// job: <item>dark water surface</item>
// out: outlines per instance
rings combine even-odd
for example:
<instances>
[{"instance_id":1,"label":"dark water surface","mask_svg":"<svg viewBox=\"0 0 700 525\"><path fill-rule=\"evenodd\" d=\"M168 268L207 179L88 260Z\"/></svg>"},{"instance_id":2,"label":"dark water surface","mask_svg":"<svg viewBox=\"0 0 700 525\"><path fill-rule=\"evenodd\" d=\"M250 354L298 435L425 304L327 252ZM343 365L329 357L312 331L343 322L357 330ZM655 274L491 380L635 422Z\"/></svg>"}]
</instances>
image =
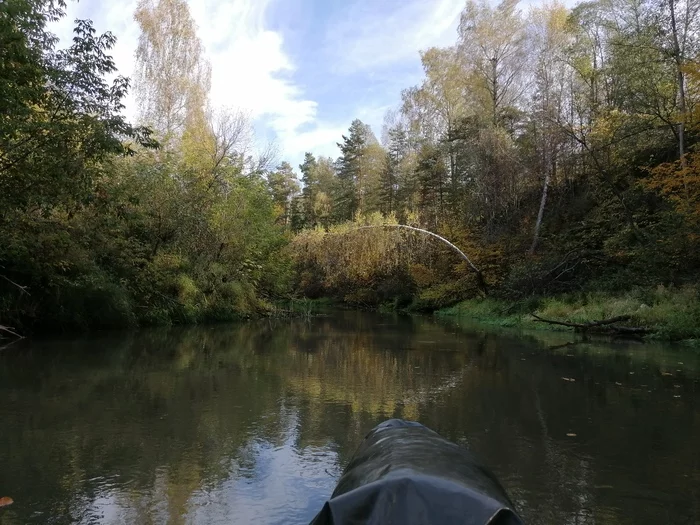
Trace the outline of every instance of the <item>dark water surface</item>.
<instances>
[{"instance_id":1,"label":"dark water surface","mask_svg":"<svg viewBox=\"0 0 700 525\"><path fill-rule=\"evenodd\" d=\"M564 346L573 335L494 333L484 329L417 318L342 312L329 317L291 321L172 329L37 341L0 351L0 496L13 497L15 504L0 509L0 524L60 523L213 524L306 524L320 508L362 437L378 422L394 416L419 421L477 452L499 477L528 524L699 524L700 516L700 353L653 345L593 343Z\"/></svg>"}]
</instances>

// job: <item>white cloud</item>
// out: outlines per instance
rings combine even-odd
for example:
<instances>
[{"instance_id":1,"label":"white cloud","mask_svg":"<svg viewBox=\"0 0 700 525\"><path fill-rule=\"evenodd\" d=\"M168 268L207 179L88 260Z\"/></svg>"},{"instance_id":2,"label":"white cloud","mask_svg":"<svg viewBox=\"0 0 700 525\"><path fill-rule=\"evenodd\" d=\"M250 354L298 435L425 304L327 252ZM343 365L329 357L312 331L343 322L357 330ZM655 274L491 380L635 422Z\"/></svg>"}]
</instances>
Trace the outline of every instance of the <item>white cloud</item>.
<instances>
[{"instance_id":1,"label":"white cloud","mask_svg":"<svg viewBox=\"0 0 700 525\"><path fill-rule=\"evenodd\" d=\"M334 160L340 153L336 143L341 141L341 135L347 132L348 124L335 125L331 123L319 123L311 131L298 132L287 137L285 144L288 151L293 152L293 157L289 158L293 166L301 162L304 152L312 152L317 157L332 157Z\"/></svg>"},{"instance_id":2,"label":"white cloud","mask_svg":"<svg viewBox=\"0 0 700 525\"><path fill-rule=\"evenodd\" d=\"M307 136L313 143L327 132L321 127L300 135L296 133L301 126L314 124L316 120L317 102L304 98L302 90L290 79L295 67L284 51L282 35L264 28L264 17L271 0L189 0L190 9L212 66L212 86L210 98L214 107L228 107L243 110L254 119L263 119L277 136L283 154L296 157L303 154L304 146L298 137ZM74 18L91 18L99 32L112 31L119 39L112 53L120 73L125 76L133 76L135 50L138 42L139 29L133 18L137 0L121 1L84 0L78 3L68 3L67 16L52 27L63 43L70 41ZM126 114L132 119L135 114L135 101L130 97L127 101Z\"/></svg>"},{"instance_id":3,"label":"white cloud","mask_svg":"<svg viewBox=\"0 0 700 525\"><path fill-rule=\"evenodd\" d=\"M211 98L213 105L243 108L255 119L266 117L274 131L283 139L302 126L315 121L317 105L315 101L305 99L302 90L290 79L295 68L283 48L283 36L266 28L264 24L265 13L272 0L199 0L190 2L192 14L199 27L199 33L212 65L212 83Z\"/></svg>"},{"instance_id":4,"label":"white cloud","mask_svg":"<svg viewBox=\"0 0 700 525\"><path fill-rule=\"evenodd\" d=\"M341 18L328 25L326 36L329 50L333 52L338 70L345 73L372 70L411 60L416 60L419 51L428 47L450 45L456 41L456 29L461 11L464 7L464 0L411 0L393 3L393 8L387 9L389 3L363 0L349 6Z\"/></svg>"},{"instance_id":5,"label":"white cloud","mask_svg":"<svg viewBox=\"0 0 700 525\"><path fill-rule=\"evenodd\" d=\"M294 79L296 65L285 50L285 35L266 26L266 12L275 1L276 15L295 20L292 11L285 17L284 9L292 10L300 6L288 0L189 0L190 8L212 67L211 101L214 107L229 107L243 110L252 117L263 135L276 137L281 156L296 166L306 152L335 157L339 154L336 144L350 124L348 118L357 117L371 124L379 135L383 114L388 104L398 102L397 84L406 87L419 80L418 51L434 45L449 45L456 40L455 28L465 0L355 0L343 8L338 18L324 20L325 29L314 26L310 30L325 31L325 45L318 66L323 82L344 86L341 93L319 101L312 100ZM52 27L65 43L70 39L74 18L91 18L98 32L111 31L119 38L113 54L120 74L132 77L139 30L133 18L137 0L83 0L69 3L67 16ZM346 77L355 73L366 74L362 85L345 84ZM126 115L132 119L136 112L134 99L128 97ZM411 72L402 78L393 73L408 65ZM324 120L318 118L319 103L323 103ZM396 8L387 10L388 3Z\"/></svg>"},{"instance_id":6,"label":"white cloud","mask_svg":"<svg viewBox=\"0 0 700 525\"><path fill-rule=\"evenodd\" d=\"M114 59L118 75L127 76L132 76L134 56L138 39L138 28L132 17L137 4L137 0L115 1L105 2L93 0L69 1L66 10L66 16L49 27L60 39L59 47L68 47L73 36L74 20L79 19L91 19L98 34L110 31L117 37L116 45L109 53ZM126 108L125 113L129 119L133 119L136 113L136 106L133 96L129 95L125 101Z\"/></svg>"},{"instance_id":7,"label":"white cloud","mask_svg":"<svg viewBox=\"0 0 700 525\"><path fill-rule=\"evenodd\" d=\"M340 76L354 76L363 79L364 84L358 88L362 102L354 108L354 116L371 125L377 137L381 136L383 118L387 110L400 104L400 91L421 81L422 75L419 52L433 46L449 46L456 42L459 17L466 0L355 0L326 24L325 37L326 54L332 74Z\"/></svg>"}]
</instances>

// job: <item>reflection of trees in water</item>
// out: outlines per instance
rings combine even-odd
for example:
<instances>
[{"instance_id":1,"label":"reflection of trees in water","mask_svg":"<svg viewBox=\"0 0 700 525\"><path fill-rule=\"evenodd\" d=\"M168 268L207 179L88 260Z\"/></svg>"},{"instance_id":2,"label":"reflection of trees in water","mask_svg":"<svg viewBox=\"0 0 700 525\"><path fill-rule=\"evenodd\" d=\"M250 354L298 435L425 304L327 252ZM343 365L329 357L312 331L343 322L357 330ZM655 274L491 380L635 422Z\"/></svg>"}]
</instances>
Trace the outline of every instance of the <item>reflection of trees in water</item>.
<instances>
[{"instance_id":1,"label":"reflection of trees in water","mask_svg":"<svg viewBox=\"0 0 700 525\"><path fill-rule=\"evenodd\" d=\"M481 372L463 383L472 393L461 391L459 395L487 403L457 412L461 399L448 398L460 420L436 416L451 426L442 425L442 433L469 444L484 456L522 507L528 523L681 523L698 521L700 506L700 449L696 445L700 430L698 402L698 356L669 349L640 347L633 343L604 344L599 341L557 351L546 350L553 343L544 333L528 343L526 338L506 331L489 338L484 354L493 356L480 361ZM484 365L500 360L496 375L484 374ZM492 377L502 376L506 388L493 389ZM564 381L563 377L576 378L576 382ZM679 361L683 361L682 371L677 372Z\"/></svg>"},{"instance_id":2,"label":"reflection of trees in water","mask_svg":"<svg viewBox=\"0 0 700 525\"><path fill-rule=\"evenodd\" d=\"M36 344L31 351L7 353L0 362L0 395L13 401L0 410L3 427L14 430L0 433L0 450L11 451L0 470L0 483L16 501L50 502L55 521L88 521L89 514L117 507L122 516L141 523L183 522L195 503L234 480L259 476L261 450L293 449L297 455L333 451L336 455L322 459L335 475L368 430L380 421L393 416L419 420L453 440L467 444L484 457L522 508L528 523L623 523L664 522L669 515L685 523L700 499L689 487L699 486L700 456L692 437L700 435L697 391L691 390L695 377L670 378L682 384L677 390L661 372L668 364L584 348L573 357L564 352L542 352L542 343L518 337L442 326L422 318L391 319L348 313L314 320L146 331L138 335L94 338L80 342ZM650 505L639 505L633 498L644 485L670 488L662 494L644 493ZM20 505L0 516L2 525L27 522ZM95 479L107 473L114 479L111 491L104 495L105 482ZM678 390L686 397L672 398ZM100 506L105 497L112 505ZM576 378L575 384L560 377Z\"/></svg>"}]
</instances>

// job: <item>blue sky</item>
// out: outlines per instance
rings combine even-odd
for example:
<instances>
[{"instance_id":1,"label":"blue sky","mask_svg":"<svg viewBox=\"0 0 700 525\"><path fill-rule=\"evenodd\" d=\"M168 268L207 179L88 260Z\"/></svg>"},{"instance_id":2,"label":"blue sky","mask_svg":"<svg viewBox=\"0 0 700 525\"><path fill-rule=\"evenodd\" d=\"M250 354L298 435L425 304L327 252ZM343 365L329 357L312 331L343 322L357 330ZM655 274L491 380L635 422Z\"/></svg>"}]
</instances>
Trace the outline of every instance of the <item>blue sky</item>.
<instances>
[{"instance_id":1,"label":"blue sky","mask_svg":"<svg viewBox=\"0 0 700 525\"><path fill-rule=\"evenodd\" d=\"M336 157L339 153L335 144L355 117L371 125L379 137L385 111L398 105L402 89L420 82L422 74L418 50L455 43L459 15L465 0L189 0L190 9L212 66L211 103L216 108L226 107L246 111L254 122L258 144L274 139L281 159L289 160L296 168L305 151ZM139 30L132 17L137 0L83 0L69 2L67 16L53 28L62 39L69 38L73 19L92 18L98 31L112 31L119 40L113 54L121 74L131 76ZM127 115L134 115L134 103L131 98L127 102Z\"/></svg>"}]
</instances>

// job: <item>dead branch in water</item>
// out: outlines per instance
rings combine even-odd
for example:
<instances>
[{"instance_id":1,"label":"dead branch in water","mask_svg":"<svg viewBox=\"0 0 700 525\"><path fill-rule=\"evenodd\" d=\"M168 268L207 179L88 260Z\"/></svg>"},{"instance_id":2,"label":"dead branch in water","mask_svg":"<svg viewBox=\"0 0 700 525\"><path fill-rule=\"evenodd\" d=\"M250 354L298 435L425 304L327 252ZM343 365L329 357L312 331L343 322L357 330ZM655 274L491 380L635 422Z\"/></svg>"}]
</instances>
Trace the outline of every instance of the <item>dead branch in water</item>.
<instances>
[{"instance_id":1,"label":"dead branch in water","mask_svg":"<svg viewBox=\"0 0 700 525\"><path fill-rule=\"evenodd\" d=\"M584 323L577 323L547 319L545 319L533 313L531 315L539 322L573 328L577 332L589 332L604 333L618 335L645 335L654 331L644 327L631 327L614 324L631 320L631 316L627 315L618 316L603 320Z\"/></svg>"},{"instance_id":2,"label":"dead branch in water","mask_svg":"<svg viewBox=\"0 0 700 525\"><path fill-rule=\"evenodd\" d=\"M3 339L2 334L3 332L10 335L11 336L16 340L24 339L24 336L15 332L13 328L0 325L0 340ZM6 346L4 346L0 348L1 349L5 347Z\"/></svg>"}]
</instances>

